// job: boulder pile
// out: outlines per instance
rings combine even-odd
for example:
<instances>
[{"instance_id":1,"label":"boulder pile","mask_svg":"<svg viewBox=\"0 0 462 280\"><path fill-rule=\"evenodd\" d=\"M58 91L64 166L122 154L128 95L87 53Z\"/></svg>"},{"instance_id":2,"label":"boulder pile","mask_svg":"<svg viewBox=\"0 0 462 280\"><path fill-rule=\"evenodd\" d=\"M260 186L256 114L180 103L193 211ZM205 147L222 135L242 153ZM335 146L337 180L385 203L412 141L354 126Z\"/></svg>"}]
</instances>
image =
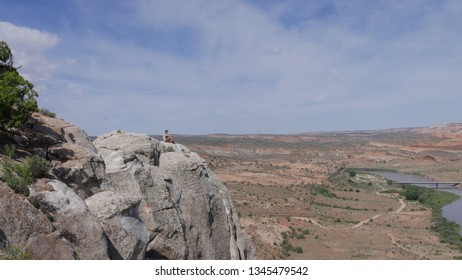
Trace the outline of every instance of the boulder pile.
<instances>
[{"instance_id":1,"label":"boulder pile","mask_svg":"<svg viewBox=\"0 0 462 280\"><path fill-rule=\"evenodd\" d=\"M209 168L203 159L183 145L161 142L147 135L116 131L103 135L92 141L82 129L58 119L51 118L34 113L35 125L18 140L25 153L41 155L51 161L51 170L46 178L39 179L29 187L29 196L14 193L4 182L0 181L0 244L20 246L35 259L253 259L256 251L240 226L238 217L227 189Z\"/></svg>"}]
</instances>

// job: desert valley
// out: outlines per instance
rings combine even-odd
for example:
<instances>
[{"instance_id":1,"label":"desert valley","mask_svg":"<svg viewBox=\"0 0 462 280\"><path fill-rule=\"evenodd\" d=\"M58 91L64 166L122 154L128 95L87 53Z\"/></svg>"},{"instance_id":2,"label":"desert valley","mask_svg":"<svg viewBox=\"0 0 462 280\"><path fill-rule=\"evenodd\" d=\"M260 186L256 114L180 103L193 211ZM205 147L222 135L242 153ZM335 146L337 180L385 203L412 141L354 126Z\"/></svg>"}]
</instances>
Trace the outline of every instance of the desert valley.
<instances>
[{"instance_id":1,"label":"desert valley","mask_svg":"<svg viewBox=\"0 0 462 280\"><path fill-rule=\"evenodd\" d=\"M437 181L462 181L462 124L450 124L425 128L394 129L375 131L309 133L293 135L232 135L178 136L178 140L205 159L211 168L228 188L238 212L242 226L253 241L258 259L456 259L461 257L460 235L448 242L435 228L438 219L431 208L416 201L407 200L402 196L403 186L372 174L368 174L363 170L391 170L403 173L419 174Z\"/></svg>"}]
</instances>

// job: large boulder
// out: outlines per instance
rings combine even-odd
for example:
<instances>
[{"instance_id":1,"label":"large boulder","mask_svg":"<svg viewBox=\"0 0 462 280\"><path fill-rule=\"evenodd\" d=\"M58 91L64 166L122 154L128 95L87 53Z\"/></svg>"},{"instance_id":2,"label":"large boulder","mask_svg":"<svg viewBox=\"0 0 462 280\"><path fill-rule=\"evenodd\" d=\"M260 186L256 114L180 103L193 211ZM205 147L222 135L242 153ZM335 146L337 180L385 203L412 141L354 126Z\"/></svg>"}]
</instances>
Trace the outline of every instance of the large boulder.
<instances>
[{"instance_id":1,"label":"large boulder","mask_svg":"<svg viewBox=\"0 0 462 280\"><path fill-rule=\"evenodd\" d=\"M99 154L103 157L106 164L106 172L109 173L121 170L125 168L128 162L132 162L135 158L142 162L143 164L148 165L158 166L159 151L158 150L159 141L156 140L147 135L131 133L127 133L122 131L114 131L98 137L94 142Z\"/></svg>"},{"instance_id":2,"label":"large boulder","mask_svg":"<svg viewBox=\"0 0 462 280\"><path fill-rule=\"evenodd\" d=\"M52 172L60 180L64 182L75 190L75 192L83 198L87 198L96 193L102 191L101 185L105 176L105 165L103 160L100 155L88 148L77 144L69 143L62 143L48 149L48 157L52 163Z\"/></svg>"},{"instance_id":3,"label":"large boulder","mask_svg":"<svg viewBox=\"0 0 462 280\"><path fill-rule=\"evenodd\" d=\"M116 193L112 191L106 191L94 195L86 200L86 203L93 214L97 217L114 249L111 258L118 259L144 259L149 237L149 233L147 227L140 219L138 213L138 208L141 202L141 197L135 194L125 193Z\"/></svg>"},{"instance_id":4,"label":"large boulder","mask_svg":"<svg viewBox=\"0 0 462 280\"><path fill-rule=\"evenodd\" d=\"M78 194L84 198L88 197L100 191L100 187L105 174L105 166L101 156L96 153L96 149L87 133L79 127L59 119L45 116L35 112L30 120L34 122L32 128L25 133L27 140L25 145L32 153L41 155L52 162L52 171L55 176L69 186L75 189Z\"/></svg>"},{"instance_id":5,"label":"large boulder","mask_svg":"<svg viewBox=\"0 0 462 280\"><path fill-rule=\"evenodd\" d=\"M74 260L79 258L69 242L63 238L62 234L56 231L48 235L42 234L32 237L29 241L27 245L26 249L34 259L47 260L53 259L66 260Z\"/></svg>"},{"instance_id":6,"label":"large boulder","mask_svg":"<svg viewBox=\"0 0 462 280\"><path fill-rule=\"evenodd\" d=\"M47 184L52 187L47 190L31 190L30 199L32 203L52 220L55 227L61 238L66 240L74 251L73 256L80 259L108 259L108 245L105 233L96 216L90 212L85 201L63 182L58 180L52 180ZM51 242L49 238L45 242Z\"/></svg>"},{"instance_id":7,"label":"large boulder","mask_svg":"<svg viewBox=\"0 0 462 280\"><path fill-rule=\"evenodd\" d=\"M26 200L24 196L14 193L10 188L0 181L0 232L4 241L21 246L26 245L29 239L42 234L47 234L53 232L54 228L51 222L42 213Z\"/></svg>"},{"instance_id":8,"label":"large boulder","mask_svg":"<svg viewBox=\"0 0 462 280\"><path fill-rule=\"evenodd\" d=\"M148 244L144 250L146 258L187 259L245 259L254 257L254 249L240 227L236 212L226 188L207 166L204 160L183 145L160 142L148 136L118 131L98 137L94 142L98 152L103 158L107 167L105 187L114 193L98 194L87 199L87 205L95 205L96 197L105 197L110 201L122 194L141 198L141 202L129 212L123 205L118 206L118 215L104 218L105 221L123 217L130 217L143 223L148 233ZM131 243L129 252L133 251L136 244L144 243L144 227L137 234L138 240ZM109 237L115 248L127 246L122 243L123 239L114 240ZM111 227L118 227L119 231L125 231L120 221L111 223ZM101 216L104 211L100 210L93 213ZM132 213L125 216L120 213Z\"/></svg>"},{"instance_id":9,"label":"large boulder","mask_svg":"<svg viewBox=\"0 0 462 280\"><path fill-rule=\"evenodd\" d=\"M188 259L245 259L254 257L254 249L241 229L237 214L227 189L207 166L206 162L196 154L189 152L168 152L161 155L160 160L160 168L170 175L176 193L181 193L181 198L178 203L187 231L186 238L189 250ZM223 240L230 240L224 243Z\"/></svg>"}]
</instances>

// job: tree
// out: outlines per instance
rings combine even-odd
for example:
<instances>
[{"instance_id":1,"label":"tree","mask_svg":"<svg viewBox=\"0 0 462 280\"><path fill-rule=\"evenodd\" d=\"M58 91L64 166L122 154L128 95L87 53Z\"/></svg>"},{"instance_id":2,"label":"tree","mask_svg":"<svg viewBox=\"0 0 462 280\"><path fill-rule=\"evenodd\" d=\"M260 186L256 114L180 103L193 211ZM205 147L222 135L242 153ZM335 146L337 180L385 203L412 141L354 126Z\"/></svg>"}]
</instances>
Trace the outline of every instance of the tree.
<instances>
[{"instance_id":1,"label":"tree","mask_svg":"<svg viewBox=\"0 0 462 280\"><path fill-rule=\"evenodd\" d=\"M415 186L407 186L403 194L407 201L408 200L418 200L421 194L421 192L419 188Z\"/></svg>"},{"instance_id":2,"label":"tree","mask_svg":"<svg viewBox=\"0 0 462 280\"><path fill-rule=\"evenodd\" d=\"M32 84L21 76L13 65L14 63L14 59L11 51L6 42L0 40L0 129L7 129L15 127L19 127L25 123L32 113L38 109L37 103L35 98L39 95L34 89Z\"/></svg>"}]
</instances>

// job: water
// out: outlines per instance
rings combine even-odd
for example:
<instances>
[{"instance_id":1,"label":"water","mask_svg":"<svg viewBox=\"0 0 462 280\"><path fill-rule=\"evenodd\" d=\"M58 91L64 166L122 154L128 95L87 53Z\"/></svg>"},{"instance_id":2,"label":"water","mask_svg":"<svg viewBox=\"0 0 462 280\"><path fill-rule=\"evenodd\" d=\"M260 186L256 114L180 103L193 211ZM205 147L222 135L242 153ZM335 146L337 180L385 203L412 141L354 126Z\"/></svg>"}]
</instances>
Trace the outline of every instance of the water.
<instances>
[{"instance_id":1,"label":"water","mask_svg":"<svg viewBox=\"0 0 462 280\"><path fill-rule=\"evenodd\" d=\"M442 208L442 213L445 218L456 223L460 226L460 233L462 236L462 189L458 189L451 185L443 184L439 184L439 189L443 191L449 192L457 195L461 198L447 205ZM379 171L367 172L373 174L374 174L399 183L402 182L413 182L428 183L435 182L431 180L422 176L410 174L406 174L395 172ZM414 184L422 187L428 187L435 188L435 185L423 184Z\"/></svg>"}]
</instances>

